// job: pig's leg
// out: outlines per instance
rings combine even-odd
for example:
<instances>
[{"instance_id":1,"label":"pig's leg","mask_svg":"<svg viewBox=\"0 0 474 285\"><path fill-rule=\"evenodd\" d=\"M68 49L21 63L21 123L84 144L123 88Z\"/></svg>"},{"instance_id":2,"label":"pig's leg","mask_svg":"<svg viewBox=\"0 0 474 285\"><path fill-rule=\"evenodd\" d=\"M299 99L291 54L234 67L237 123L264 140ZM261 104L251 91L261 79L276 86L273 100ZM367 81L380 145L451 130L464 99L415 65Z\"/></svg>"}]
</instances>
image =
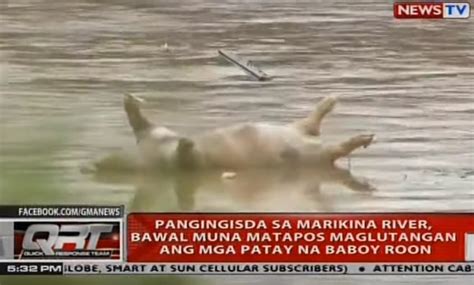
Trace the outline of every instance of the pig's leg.
<instances>
[{"instance_id":1,"label":"pig's leg","mask_svg":"<svg viewBox=\"0 0 474 285\"><path fill-rule=\"evenodd\" d=\"M338 159L339 158L344 157L348 155L356 149L362 147L366 147L372 143L375 137L374 135L361 135L350 138L349 140L348 140L338 145L329 147L328 150L327 150L331 160L334 161Z\"/></svg>"},{"instance_id":2,"label":"pig's leg","mask_svg":"<svg viewBox=\"0 0 474 285\"><path fill-rule=\"evenodd\" d=\"M308 135L316 136L320 135L321 124L323 119L334 107L337 101L336 97L329 96L331 97L326 97L317 104L315 108L309 116L294 123L295 127L299 129L304 133Z\"/></svg>"},{"instance_id":3,"label":"pig's leg","mask_svg":"<svg viewBox=\"0 0 474 285\"><path fill-rule=\"evenodd\" d=\"M124 97L124 108L128 118L129 123L132 128L135 135L138 141L143 134L147 131L153 127L153 125L142 113L139 107L139 105L143 100L135 96L127 93Z\"/></svg>"}]
</instances>

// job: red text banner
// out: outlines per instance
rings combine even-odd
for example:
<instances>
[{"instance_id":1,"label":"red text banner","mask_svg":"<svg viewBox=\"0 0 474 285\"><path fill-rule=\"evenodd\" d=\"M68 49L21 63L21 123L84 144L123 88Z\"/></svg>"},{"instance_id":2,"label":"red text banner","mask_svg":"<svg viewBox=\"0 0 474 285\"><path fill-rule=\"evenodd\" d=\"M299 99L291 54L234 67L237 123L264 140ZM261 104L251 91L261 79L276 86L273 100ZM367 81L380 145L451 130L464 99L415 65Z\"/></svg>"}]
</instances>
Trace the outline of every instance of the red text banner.
<instances>
[{"instance_id":1,"label":"red text banner","mask_svg":"<svg viewBox=\"0 0 474 285\"><path fill-rule=\"evenodd\" d=\"M474 254L474 213L361 214L268 214L264 213L208 214L179 214L174 213L146 214L133 213L128 216L128 262L308 262L459 262L472 261Z\"/></svg>"}]
</instances>

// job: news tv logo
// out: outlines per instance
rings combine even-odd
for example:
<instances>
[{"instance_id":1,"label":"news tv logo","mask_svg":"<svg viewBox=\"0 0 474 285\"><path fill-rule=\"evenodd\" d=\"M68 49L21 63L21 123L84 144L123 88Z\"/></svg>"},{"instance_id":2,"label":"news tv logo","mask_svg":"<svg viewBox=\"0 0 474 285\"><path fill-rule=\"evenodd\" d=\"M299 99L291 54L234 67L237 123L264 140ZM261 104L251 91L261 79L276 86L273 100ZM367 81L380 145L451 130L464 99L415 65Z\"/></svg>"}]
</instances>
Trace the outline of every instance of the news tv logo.
<instances>
[{"instance_id":1,"label":"news tv logo","mask_svg":"<svg viewBox=\"0 0 474 285\"><path fill-rule=\"evenodd\" d=\"M451 3L447 2L443 3L439 2L432 2L428 3L426 2L414 3L403 2L399 3L394 3L393 8L394 17L398 19L466 19L470 17L470 3Z\"/></svg>"},{"instance_id":2,"label":"news tv logo","mask_svg":"<svg viewBox=\"0 0 474 285\"><path fill-rule=\"evenodd\" d=\"M14 222L14 258L17 259L110 259L121 259L121 228L119 222L106 222L102 221L92 222Z\"/></svg>"}]
</instances>

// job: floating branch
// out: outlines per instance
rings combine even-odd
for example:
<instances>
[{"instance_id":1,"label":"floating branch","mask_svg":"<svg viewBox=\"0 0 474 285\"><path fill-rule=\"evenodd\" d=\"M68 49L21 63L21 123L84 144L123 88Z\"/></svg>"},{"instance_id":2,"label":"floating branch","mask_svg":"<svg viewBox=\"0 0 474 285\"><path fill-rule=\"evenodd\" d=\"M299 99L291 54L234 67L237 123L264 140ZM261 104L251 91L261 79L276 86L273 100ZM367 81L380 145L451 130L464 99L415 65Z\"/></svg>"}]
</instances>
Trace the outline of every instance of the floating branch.
<instances>
[{"instance_id":1,"label":"floating branch","mask_svg":"<svg viewBox=\"0 0 474 285\"><path fill-rule=\"evenodd\" d=\"M264 81L272 79L268 76L268 75L257 67L250 61L229 53L230 52L225 52L222 50L218 50L218 53L222 56L228 61L237 66L243 70L248 74L254 78L260 81Z\"/></svg>"}]
</instances>

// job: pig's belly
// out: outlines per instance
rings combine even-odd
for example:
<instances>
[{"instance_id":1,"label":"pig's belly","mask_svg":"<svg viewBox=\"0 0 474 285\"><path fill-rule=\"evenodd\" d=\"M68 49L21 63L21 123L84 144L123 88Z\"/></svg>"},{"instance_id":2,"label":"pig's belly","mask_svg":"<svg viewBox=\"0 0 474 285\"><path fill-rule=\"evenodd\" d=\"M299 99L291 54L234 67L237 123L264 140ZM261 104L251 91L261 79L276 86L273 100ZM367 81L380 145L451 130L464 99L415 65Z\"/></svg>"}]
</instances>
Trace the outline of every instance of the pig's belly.
<instances>
[{"instance_id":1,"label":"pig's belly","mask_svg":"<svg viewBox=\"0 0 474 285\"><path fill-rule=\"evenodd\" d=\"M256 124L243 124L215 130L204 134L198 139L198 147L202 154L205 162L210 166L226 168L263 167L272 166L280 166L289 163L294 163L307 156L313 156L320 152L321 148L321 143L318 137L304 135L294 128L290 126L280 126L261 123Z\"/></svg>"}]
</instances>

